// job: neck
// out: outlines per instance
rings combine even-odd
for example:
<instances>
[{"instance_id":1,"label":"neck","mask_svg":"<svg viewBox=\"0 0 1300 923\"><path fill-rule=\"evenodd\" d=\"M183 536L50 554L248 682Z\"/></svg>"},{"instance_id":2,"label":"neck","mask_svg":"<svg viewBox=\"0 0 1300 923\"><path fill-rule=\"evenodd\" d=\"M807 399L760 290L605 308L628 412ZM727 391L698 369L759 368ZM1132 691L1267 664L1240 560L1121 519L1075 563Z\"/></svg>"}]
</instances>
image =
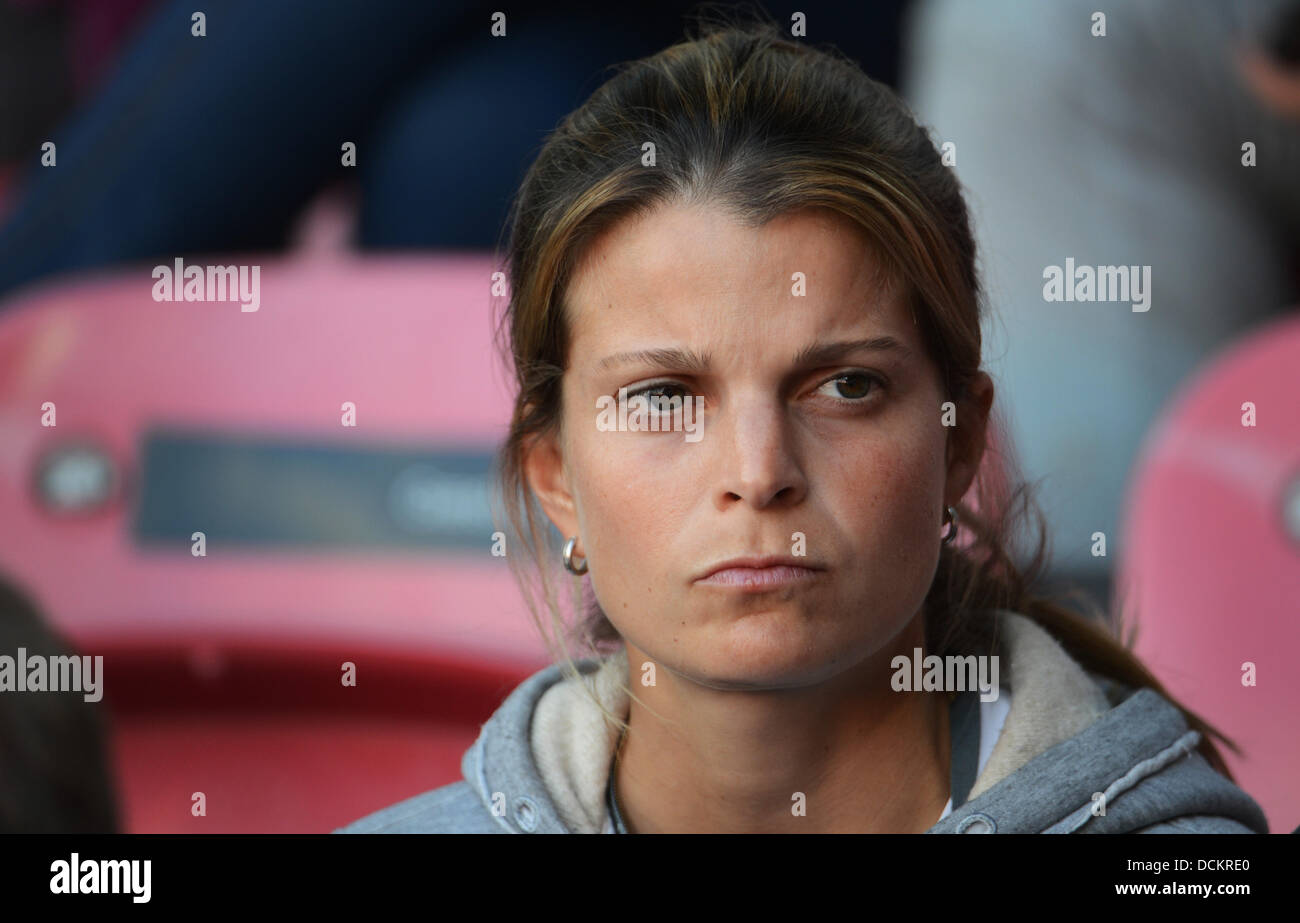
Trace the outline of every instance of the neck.
<instances>
[{"instance_id":1,"label":"neck","mask_svg":"<svg viewBox=\"0 0 1300 923\"><path fill-rule=\"evenodd\" d=\"M636 686L628 717L629 727L613 769L620 810L632 833L920 833L935 825L949 796L948 697L940 692L899 693L890 689L891 657L923 645L923 619L918 616L888 649L819 685L779 690L721 690L701 685L661 668L655 687ZM629 643L628 664L638 664L651 659Z\"/></svg>"}]
</instances>

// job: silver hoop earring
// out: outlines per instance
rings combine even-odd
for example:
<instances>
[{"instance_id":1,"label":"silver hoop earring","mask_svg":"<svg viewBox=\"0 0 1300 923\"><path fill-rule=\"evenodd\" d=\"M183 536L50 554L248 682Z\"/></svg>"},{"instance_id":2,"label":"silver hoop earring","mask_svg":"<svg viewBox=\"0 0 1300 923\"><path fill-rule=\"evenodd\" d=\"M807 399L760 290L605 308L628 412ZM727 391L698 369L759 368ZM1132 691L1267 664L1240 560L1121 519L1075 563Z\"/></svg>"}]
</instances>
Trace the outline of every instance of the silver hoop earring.
<instances>
[{"instance_id":1,"label":"silver hoop earring","mask_svg":"<svg viewBox=\"0 0 1300 923\"><path fill-rule=\"evenodd\" d=\"M951 542L955 536L957 529L957 512L953 506L946 507L946 514L945 521L948 527L942 538L942 543L947 544Z\"/></svg>"},{"instance_id":2,"label":"silver hoop earring","mask_svg":"<svg viewBox=\"0 0 1300 923\"><path fill-rule=\"evenodd\" d=\"M581 559L581 563L575 567L573 556L577 541L577 537L573 536L567 541L563 551L563 561L564 567L577 577L587 573L588 568L587 563L585 558Z\"/></svg>"}]
</instances>

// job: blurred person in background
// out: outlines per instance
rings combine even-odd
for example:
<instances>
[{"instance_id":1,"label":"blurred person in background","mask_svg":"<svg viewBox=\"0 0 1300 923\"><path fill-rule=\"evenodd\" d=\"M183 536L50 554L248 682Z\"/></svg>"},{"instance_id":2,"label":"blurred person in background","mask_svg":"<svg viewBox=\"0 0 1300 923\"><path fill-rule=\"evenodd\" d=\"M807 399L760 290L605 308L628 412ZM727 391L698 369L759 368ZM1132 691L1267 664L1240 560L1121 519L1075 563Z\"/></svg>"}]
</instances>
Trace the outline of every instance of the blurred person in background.
<instances>
[{"instance_id":1,"label":"blurred person in background","mask_svg":"<svg viewBox=\"0 0 1300 923\"><path fill-rule=\"evenodd\" d=\"M86 701L81 690L26 691L0 690L0 833L120 833L118 807L105 726L101 713L104 701ZM0 655L17 658L20 647L28 656L59 657L74 655L72 648L48 625L27 596L7 579L0 578Z\"/></svg>"},{"instance_id":2,"label":"blurred person in background","mask_svg":"<svg viewBox=\"0 0 1300 923\"><path fill-rule=\"evenodd\" d=\"M1202 363L1249 328L1275 316L1297 300L1300 232L1300 5L1292 0L1213 2L1133 0L1100 9L1086 0L1047 2L922 0L909 9L902 88L920 120L932 128L938 143L952 143L953 167L967 191L991 303L990 365L1006 402L1010 432L1049 519L1057 579L1084 586L1104 606L1110 597L1124 489L1147 429L1176 389ZM1138 311L1126 303L1045 301L1045 271L1070 259L1078 266L1150 267L1149 303Z\"/></svg>"},{"instance_id":3,"label":"blurred person in background","mask_svg":"<svg viewBox=\"0 0 1300 923\"><path fill-rule=\"evenodd\" d=\"M319 191L339 186L359 194L356 245L369 250L492 248L505 215L509 196L545 132L592 89L609 62L646 55L674 38L694 0L608 9L594 17L589 6L569 0L505 10L504 36L492 35L497 5L469 0L383 0L325 5L307 0L234 0L206 11L202 37L193 34L194 5L173 0L155 5L124 3L105 28L113 41L129 36L113 65L102 64L108 42L90 43L82 24L67 41L91 50L107 81L50 139L56 142L56 166L40 166L39 137L29 137L9 216L0 227L0 298L25 282L72 270L201 252L279 249L291 243L297 217ZM802 8L812 34L833 35L874 74L891 85L896 79L902 0L866 5L810 4ZM355 144L355 168L343 165L345 143ZM76 23L90 17L91 6L75 5ZM47 9L39 0L29 0L17 9ZM143 18L129 27L121 21L135 12Z\"/></svg>"}]
</instances>

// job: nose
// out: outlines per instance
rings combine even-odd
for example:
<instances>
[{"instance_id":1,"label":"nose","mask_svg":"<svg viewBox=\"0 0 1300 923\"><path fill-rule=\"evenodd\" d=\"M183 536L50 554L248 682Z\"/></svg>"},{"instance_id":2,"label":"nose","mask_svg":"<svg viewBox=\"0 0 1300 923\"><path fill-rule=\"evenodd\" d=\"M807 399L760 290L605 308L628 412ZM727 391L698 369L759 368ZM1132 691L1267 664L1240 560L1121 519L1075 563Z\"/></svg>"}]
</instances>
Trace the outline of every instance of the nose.
<instances>
[{"instance_id":1,"label":"nose","mask_svg":"<svg viewBox=\"0 0 1300 923\"><path fill-rule=\"evenodd\" d=\"M799 460L791 418L780 401L755 399L736 403L714 423L713 431L719 453L720 477L715 503L722 512L739 502L760 510L777 505L794 505L802 501L808 490L806 477Z\"/></svg>"}]
</instances>

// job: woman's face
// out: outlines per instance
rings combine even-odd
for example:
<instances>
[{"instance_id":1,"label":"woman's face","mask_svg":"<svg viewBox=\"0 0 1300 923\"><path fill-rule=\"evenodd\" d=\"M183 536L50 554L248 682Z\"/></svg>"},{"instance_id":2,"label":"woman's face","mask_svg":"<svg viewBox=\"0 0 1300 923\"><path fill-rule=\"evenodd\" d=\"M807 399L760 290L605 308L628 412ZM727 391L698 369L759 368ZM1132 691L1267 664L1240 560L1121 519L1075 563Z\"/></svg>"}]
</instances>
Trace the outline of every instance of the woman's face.
<instances>
[{"instance_id":1,"label":"woman's face","mask_svg":"<svg viewBox=\"0 0 1300 923\"><path fill-rule=\"evenodd\" d=\"M790 687L820 682L880 652L916 616L937 569L944 507L966 492L979 458L948 460L940 380L900 293L881 286L866 239L853 223L827 210L805 210L747 229L716 208L674 205L619 223L591 244L567 291L572 350L563 382L563 436L529 457L529 478L547 513L566 537L577 534L598 601L628 643L664 669L714 688ZM699 432L611 430L597 400L652 386L656 395L697 399ZM700 579L730 558L784 556L812 570L760 590Z\"/></svg>"}]
</instances>

